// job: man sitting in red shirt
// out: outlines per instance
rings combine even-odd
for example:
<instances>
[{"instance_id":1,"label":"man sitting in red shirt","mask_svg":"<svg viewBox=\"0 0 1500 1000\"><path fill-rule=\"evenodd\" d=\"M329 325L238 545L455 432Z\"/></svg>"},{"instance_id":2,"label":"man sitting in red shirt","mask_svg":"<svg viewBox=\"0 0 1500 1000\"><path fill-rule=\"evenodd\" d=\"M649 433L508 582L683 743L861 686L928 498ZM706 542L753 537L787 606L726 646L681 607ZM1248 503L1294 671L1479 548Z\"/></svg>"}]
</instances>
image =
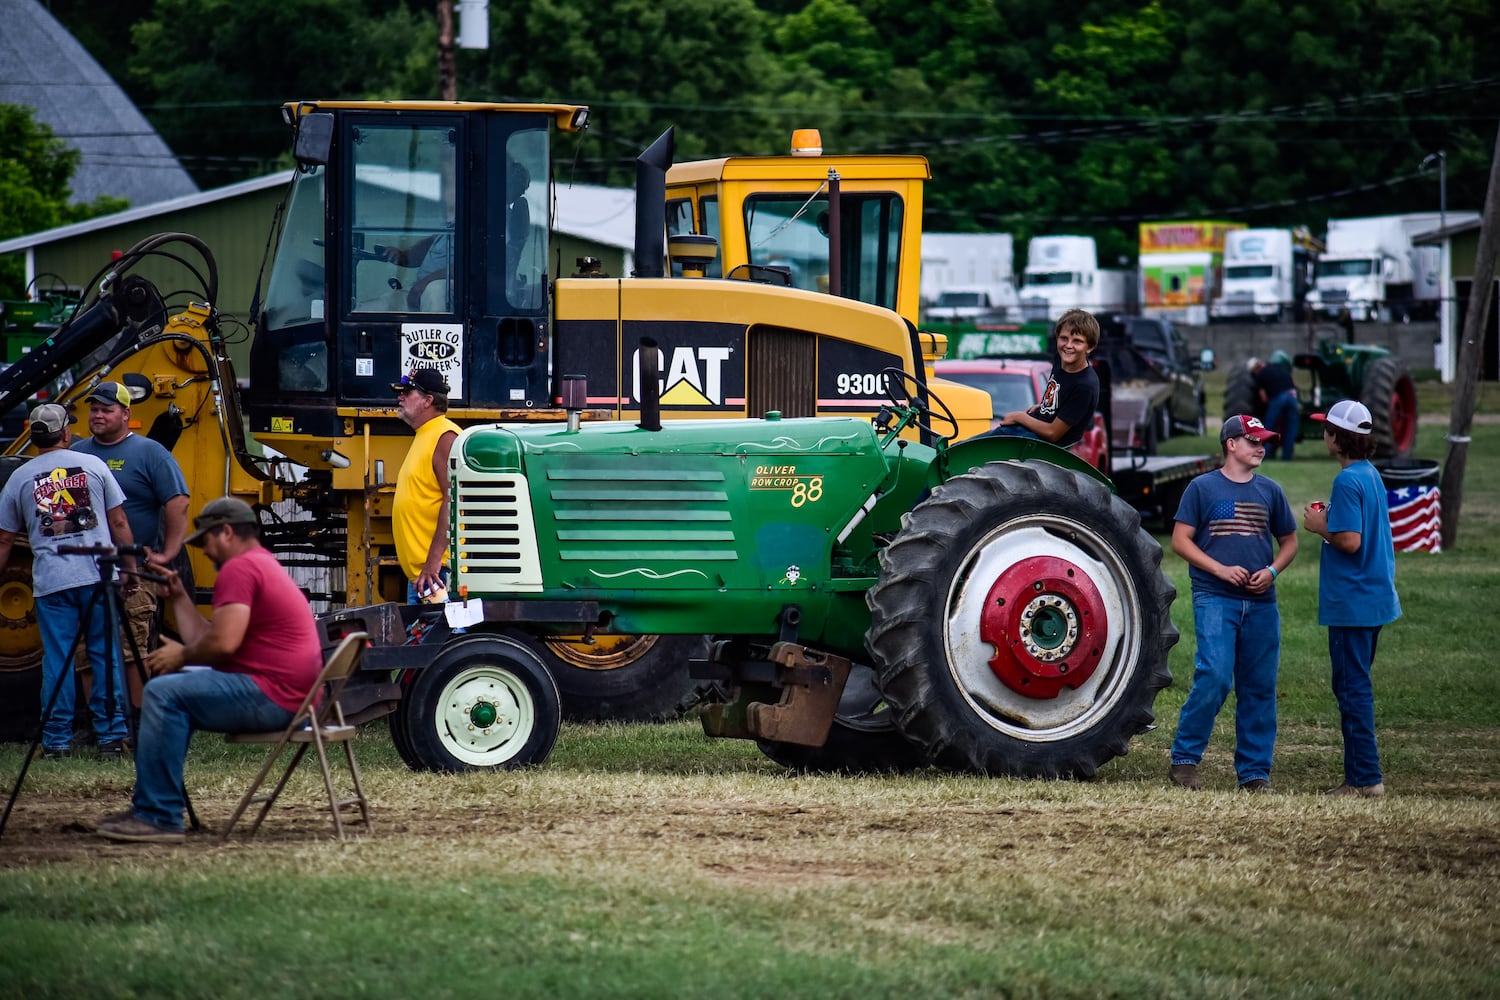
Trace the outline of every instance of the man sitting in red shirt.
<instances>
[{"instance_id":1,"label":"man sitting in red shirt","mask_svg":"<svg viewBox=\"0 0 1500 1000\"><path fill-rule=\"evenodd\" d=\"M136 753L137 777L130 810L101 818L96 832L114 841L182 842L186 797L182 780L185 758L193 731L273 731L287 726L321 671L322 659L314 618L306 598L271 553L260 544L258 522L252 507L240 500L224 496L205 505L185 543L200 546L218 568L211 620L201 616L177 575L169 571L159 593L171 603L183 642L167 641L145 659L151 679L144 687Z\"/></svg>"}]
</instances>

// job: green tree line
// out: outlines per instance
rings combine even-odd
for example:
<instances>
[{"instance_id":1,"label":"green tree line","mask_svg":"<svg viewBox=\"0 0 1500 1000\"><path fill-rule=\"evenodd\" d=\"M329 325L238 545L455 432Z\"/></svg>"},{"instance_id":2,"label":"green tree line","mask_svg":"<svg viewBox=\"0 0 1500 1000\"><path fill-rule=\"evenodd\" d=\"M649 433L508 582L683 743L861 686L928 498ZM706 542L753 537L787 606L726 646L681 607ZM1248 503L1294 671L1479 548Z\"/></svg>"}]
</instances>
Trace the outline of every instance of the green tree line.
<instances>
[{"instance_id":1,"label":"green tree line","mask_svg":"<svg viewBox=\"0 0 1500 1000\"><path fill-rule=\"evenodd\" d=\"M1107 258L1134 256L1138 220L1207 217L1321 229L1327 217L1437 209L1438 176L1417 167L1429 153L1445 152L1449 208L1481 207L1500 98L1500 23L1483 0L1092 0L1070 6L1031 0L625 0L603 5L575 0L491 0L489 49L457 52L458 97L471 100L573 102L594 108L591 130L557 157L565 180L629 184L634 156L667 126L676 126L678 158L784 152L792 128L818 127L828 151L922 153L933 165L923 224L930 230L1093 233ZM51 9L121 83L203 187L218 186L277 167L288 143L277 105L298 98L435 98L437 85L436 3L372 0L52 0Z\"/></svg>"}]
</instances>

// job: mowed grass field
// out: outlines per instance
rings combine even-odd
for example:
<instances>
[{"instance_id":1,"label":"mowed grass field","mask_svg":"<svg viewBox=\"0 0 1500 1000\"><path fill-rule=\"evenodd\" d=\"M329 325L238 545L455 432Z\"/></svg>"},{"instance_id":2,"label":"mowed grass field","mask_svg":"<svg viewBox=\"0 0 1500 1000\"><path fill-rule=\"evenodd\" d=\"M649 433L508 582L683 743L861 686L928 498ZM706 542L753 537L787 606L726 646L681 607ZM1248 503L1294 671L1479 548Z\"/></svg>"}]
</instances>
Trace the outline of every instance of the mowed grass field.
<instances>
[{"instance_id":1,"label":"mowed grass field","mask_svg":"<svg viewBox=\"0 0 1500 1000\"><path fill-rule=\"evenodd\" d=\"M1173 686L1156 701L1158 726L1090 782L1034 782L928 773L896 778L789 775L743 742L708 742L691 720L662 726L567 726L548 765L525 773L415 775L402 768L378 722L356 740L377 822L375 833L338 844L316 808L320 789L302 773L255 842L220 848L206 835L178 848L110 845L88 832L95 817L125 805L132 771L83 759L33 766L0 849L0 997L267 997L295 991L326 997L1495 997L1500 982L1500 424L1475 425L1456 550L1397 556L1403 619L1383 632L1375 672L1378 732L1390 795L1379 801L1326 799L1320 791L1341 781L1338 715L1330 692L1324 631L1316 626L1317 551L1313 537L1278 585L1284 626L1275 796L1239 794L1232 771L1232 700L1223 713L1203 769L1207 791L1193 796L1167 786L1168 747L1192 671L1193 633L1185 564L1168 553L1163 563L1179 588ZM189 757L189 791L208 826L221 825L260 757L203 735ZM1295 505L1326 494L1337 465L1309 440L1292 463L1267 465ZM1444 459L1443 427L1422 427L1418 456ZM8 786L20 765L20 748L0 747L0 776ZM1445 413L1443 387L1422 383L1423 411ZM1216 449L1217 437L1172 441L1181 453ZM1490 385L1481 406L1500 411Z\"/></svg>"}]
</instances>

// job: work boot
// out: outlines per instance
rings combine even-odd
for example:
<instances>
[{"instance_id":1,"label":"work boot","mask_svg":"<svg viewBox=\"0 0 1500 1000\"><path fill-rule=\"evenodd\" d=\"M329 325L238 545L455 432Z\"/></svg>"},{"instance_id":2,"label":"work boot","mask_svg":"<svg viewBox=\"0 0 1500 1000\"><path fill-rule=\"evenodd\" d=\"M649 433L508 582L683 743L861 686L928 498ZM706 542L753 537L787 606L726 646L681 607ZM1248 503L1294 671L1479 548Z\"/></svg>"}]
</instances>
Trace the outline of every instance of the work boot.
<instances>
[{"instance_id":1,"label":"work boot","mask_svg":"<svg viewBox=\"0 0 1500 1000\"><path fill-rule=\"evenodd\" d=\"M1200 786L1196 764L1190 763L1183 764L1171 764L1169 771L1169 777L1173 785L1192 791L1200 791Z\"/></svg>"},{"instance_id":2,"label":"work boot","mask_svg":"<svg viewBox=\"0 0 1500 1000\"><path fill-rule=\"evenodd\" d=\"M97 834L108 839L127 842L152 843L181 843L186 839L183 831L173 831L157 827L136 817L133 812L112 814L100 819L96 825Z\"/></svg>"},{"instance_id":3,"label":"work boot","mask_svg":"<svg viewBox=\"0 0 1500 1000\"><path fill-rule=\"evenodd\" d=\"M1269 794L1273 792L1273 788L1268 780L1263 778L1256 778L1245 782L1240 785L1240 790L1251 793Z\"/></svg>"},{"instance_id":4,"label":"work boot","mask_svg":"<svg viewBox=\"0 0 1500 1000\"><path fill-rule=\"evenodd\" d=\"M1351 796L1375 798L1384 796L1385 792L1383 783L1378 782L1368 786L1352 786L1346 783L1329 790L1324 794L1330 797L1347 797Z\"/></svg>"},{"instance_id":5,"label":"work boot","mask_svg":"<svg viewBox=\"0 0 1500 1000\"><path fill-rule=\"evenodd\" d=\"M98 760L106 762L124 760L126 749L124 740L118 741L109 741L99 745L97 750Z\"/></svg>"}]
</instances>

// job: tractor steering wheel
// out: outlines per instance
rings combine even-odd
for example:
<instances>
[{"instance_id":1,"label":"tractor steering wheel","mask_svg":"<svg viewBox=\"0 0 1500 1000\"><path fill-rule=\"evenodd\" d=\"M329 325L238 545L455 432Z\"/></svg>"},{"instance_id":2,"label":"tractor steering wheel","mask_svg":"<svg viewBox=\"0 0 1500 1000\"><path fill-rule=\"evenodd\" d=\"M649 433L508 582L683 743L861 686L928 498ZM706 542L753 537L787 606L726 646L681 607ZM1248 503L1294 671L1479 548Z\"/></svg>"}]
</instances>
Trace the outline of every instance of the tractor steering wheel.
<instances>
[{"instance_id":1,"label":"tractor steering wheel","mask_svg":"<svg viewBox=\"0 0 1500 1000\"><path fill-rule=\"evenodd\" d=\"M884 378L884 386L888 400L898 409L906 409L913 413L912 424L933 435L951 442L960 434L959 423L943 400L928 385L926 389L928 400L937 407L937 412L922 402L917 391L924 386L915 376L896 367L887 367L880 372ZM953 428L949 433L939 434L932 425L931 420L934 416ZM904 389L909 385L912 390L904 401L897 394L897 383Z\"/></svg>"}]
</instances>

